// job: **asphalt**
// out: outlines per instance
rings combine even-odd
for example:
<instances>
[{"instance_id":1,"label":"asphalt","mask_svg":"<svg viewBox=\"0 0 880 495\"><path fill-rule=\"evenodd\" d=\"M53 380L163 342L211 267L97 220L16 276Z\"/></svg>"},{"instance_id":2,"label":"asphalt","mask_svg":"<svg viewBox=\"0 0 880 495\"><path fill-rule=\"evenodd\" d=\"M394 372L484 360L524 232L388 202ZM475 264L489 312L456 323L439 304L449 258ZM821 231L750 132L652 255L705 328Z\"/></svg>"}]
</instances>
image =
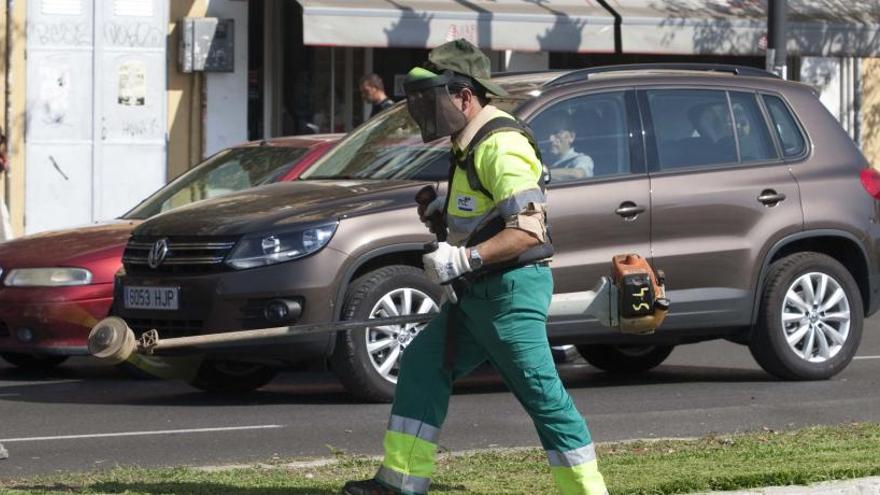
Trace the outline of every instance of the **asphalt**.
<instances>
[{"instance_id":1,"label":"asphalt","mask_svg":"<svg viewBox=\"0 0 880 495\"><path fill-rule=\"evenodd\" d=\"M16 477L64 471L83 471L123 465L156 466L187 465L199 466L250 463L274 458L325 457L338 450L362 454L379 455L390 406L352 402L329 373L284 373L267 387L245 398L209 397L181 383L132 379L119 371L85 359L75 359L49 374L36 375L0 363L0 442L9 452L9 458L0 462L0 477ZM664 365L640 377L613 377L582 364L563 365L559 370L580 410L588 418L595 441L610 441L641 438L683 437L861 421L880 421L880 317L868 319L857 359L835 379L819 382L781 382L763 373L743 346L719 341L678 347ZM538 446L531 421L511 395L491 372L482 372L457 387L440 443L452 451L497 447Z\"/></svg>"}]
</instances>

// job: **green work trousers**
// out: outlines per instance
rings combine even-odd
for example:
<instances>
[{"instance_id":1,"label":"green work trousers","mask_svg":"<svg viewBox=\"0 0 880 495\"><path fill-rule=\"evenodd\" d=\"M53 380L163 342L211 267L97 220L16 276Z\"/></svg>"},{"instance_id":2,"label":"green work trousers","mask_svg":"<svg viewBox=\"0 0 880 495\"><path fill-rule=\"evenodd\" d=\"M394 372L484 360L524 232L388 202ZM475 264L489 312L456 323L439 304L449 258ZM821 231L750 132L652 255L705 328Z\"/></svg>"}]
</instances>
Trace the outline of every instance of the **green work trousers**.
<instances>
[{"instance_id":1,"label":"green work trousers","mask_svg":"<svg viewBox=\"0 0 880 495\"><path fill-rule=\"evenodd\" d=\"M547 266L529 265L485 278L471 285L460 294L458 308L445 304L438 315L413 341L403 355L391 416L384 440L385 457L376 479L400 494L421 494L427 492L434 469L439 434L446 415L453 382L487 360L494 366L533 420L550 465L557 486L562 494L603 495L607 493L603 479L598 470L594 448L585 422L562 384L555 367L546 335L546 317L553 290L551 271ZM456 339L454 370L444 369L444 345L450 311L454 312ZM491 415L480 420L492 421Z\"/></svg>"}]
</instances>

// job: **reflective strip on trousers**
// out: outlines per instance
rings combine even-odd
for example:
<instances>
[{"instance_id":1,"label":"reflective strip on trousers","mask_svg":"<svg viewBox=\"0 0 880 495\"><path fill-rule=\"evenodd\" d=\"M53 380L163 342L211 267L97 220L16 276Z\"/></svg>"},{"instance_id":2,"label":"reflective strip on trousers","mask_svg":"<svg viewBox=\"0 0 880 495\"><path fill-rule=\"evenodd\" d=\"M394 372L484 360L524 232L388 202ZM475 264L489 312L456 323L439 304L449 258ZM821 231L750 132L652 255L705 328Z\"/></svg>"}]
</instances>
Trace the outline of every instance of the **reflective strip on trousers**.
<instances>
[{"instance_id":1,"label":"reflective strip on trousers","mask_svg":"<svg viewBox=\"0 0 880 495\"><path fill-rule=\"evenodd\" d=\"M430 478L419 477L405 474L397 471L386 466L382 466L377 473L375 478L384 484L398 491L408 494L426 494L430 483Z\"/></svg>"},{"instance_id":2,"label":"reflective strip on trousers","mask_svg":"<svg viewBox=\"0 0 880 495\"><path fill-rule=\"evenodd\" d=\"M396 415L391 415L387 429L393 431L413 436L432 443L436 444L439 438L440 429L417 420Z\"/></svg>"},{"instance_id":3,"label":"reflective strip on trousers","mask_svg":"<svg viewBox=\"0 0 880 495\"><path fill-rule=\"evenodd\" d=\"M548 461L551 467L573 467L596 459L595 447L592 443L580 448L563 452L552 450L547 450Z\"/></svg>"},{"instance_id":4,"label":"reflective strip on trousers","mask_svg":"<svg viewBox=\"0 0 880 495\"><path fill-rule=\"evenodd\" d=\"M604 495L608 493L604 480L598 468L594 445L590 444L584 447L564 452L556 451L547 451L548 458L556 484L562 495Z\"/></svg>"},{"instance_id":5,"label":"reflective strip on trousers","mask_svg":"<svg viewBox=\"0 0 880 495\"><path fill-rule=\"evenodd\" d=\"M435 467L437 444L440 430L436 427L415 419L392 415L389 422L384 441L384 447L385 455L382 468L377 475L379 479L388 485L405 492L422 493L426 491Z\"/></svg>"}]
</instances>

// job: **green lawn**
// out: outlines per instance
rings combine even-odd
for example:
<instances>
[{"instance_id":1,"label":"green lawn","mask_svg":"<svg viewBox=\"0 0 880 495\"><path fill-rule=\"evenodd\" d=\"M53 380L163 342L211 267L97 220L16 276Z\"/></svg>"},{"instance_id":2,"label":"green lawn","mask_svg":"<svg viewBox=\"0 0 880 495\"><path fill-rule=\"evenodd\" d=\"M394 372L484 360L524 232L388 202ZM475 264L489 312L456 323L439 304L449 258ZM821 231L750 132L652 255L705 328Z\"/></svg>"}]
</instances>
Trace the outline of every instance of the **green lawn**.
<instances>
[{"instance_id":1,"label":"green lawn","mask_svg":"<svg viewBox=\"0 0 880 495\"><path fill-rule=\"evenodd\" d=\"M804 484L827 480L880 475L880 424L852 424L835 427L817 427L785 432L764 431L741 435L709 437L697 440L678 440L605 444L599 446L600 466L612 494L647 494L656 495L745 488L769 485ZM208 472L189 468L156 469L120 468L108 471L0 481L0 493L21 494L61 493L196 494L269 494L336 494L345 480L369 477L376 468L377 460L337 454L337 461L321 467L287 467L290 460L278 461L259 467ZM532 494L555 493L544 455L538 448L441 455L432 492L444 494Z\"/></svg>"}]
</instances>

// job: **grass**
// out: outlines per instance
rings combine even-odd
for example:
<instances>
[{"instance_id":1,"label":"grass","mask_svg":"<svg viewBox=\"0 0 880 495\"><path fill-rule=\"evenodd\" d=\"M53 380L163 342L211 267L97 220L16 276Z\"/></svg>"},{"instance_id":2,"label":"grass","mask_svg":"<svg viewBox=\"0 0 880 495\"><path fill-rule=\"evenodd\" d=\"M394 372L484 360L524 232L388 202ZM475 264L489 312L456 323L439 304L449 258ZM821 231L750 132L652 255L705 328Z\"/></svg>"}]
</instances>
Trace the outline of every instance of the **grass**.
<instances>
[{"instance_id":1,"label":"grass","mask_svg":"<svg viewBox=\"0 0 880 495\"><path fill-rule=\"evenodd\" d=\"M599 446L600 466L612 494L664 495L700 491L740 489L771 485L805 484L828 480L880 475L880 424L866 423L827 427L816 427L784 432L768 430L740 435L712 436L696 440L670 440L605 444ZM64 474L24 479L0 481L0 493L19 494L69 493L76 494L96 494L100 493L204 495L211 494L273 495L290 494L337 494L344 480L371 477L378 464L377 460L337 453L336 461L319 466L290 466L288 461L274 460L272 464L207 472L194 468L147 469L124 467L81 474ZM517 449L441 455L431 494L538 494L555 492L543 452L538 449Z\"/></svg>"}]
</instances>

